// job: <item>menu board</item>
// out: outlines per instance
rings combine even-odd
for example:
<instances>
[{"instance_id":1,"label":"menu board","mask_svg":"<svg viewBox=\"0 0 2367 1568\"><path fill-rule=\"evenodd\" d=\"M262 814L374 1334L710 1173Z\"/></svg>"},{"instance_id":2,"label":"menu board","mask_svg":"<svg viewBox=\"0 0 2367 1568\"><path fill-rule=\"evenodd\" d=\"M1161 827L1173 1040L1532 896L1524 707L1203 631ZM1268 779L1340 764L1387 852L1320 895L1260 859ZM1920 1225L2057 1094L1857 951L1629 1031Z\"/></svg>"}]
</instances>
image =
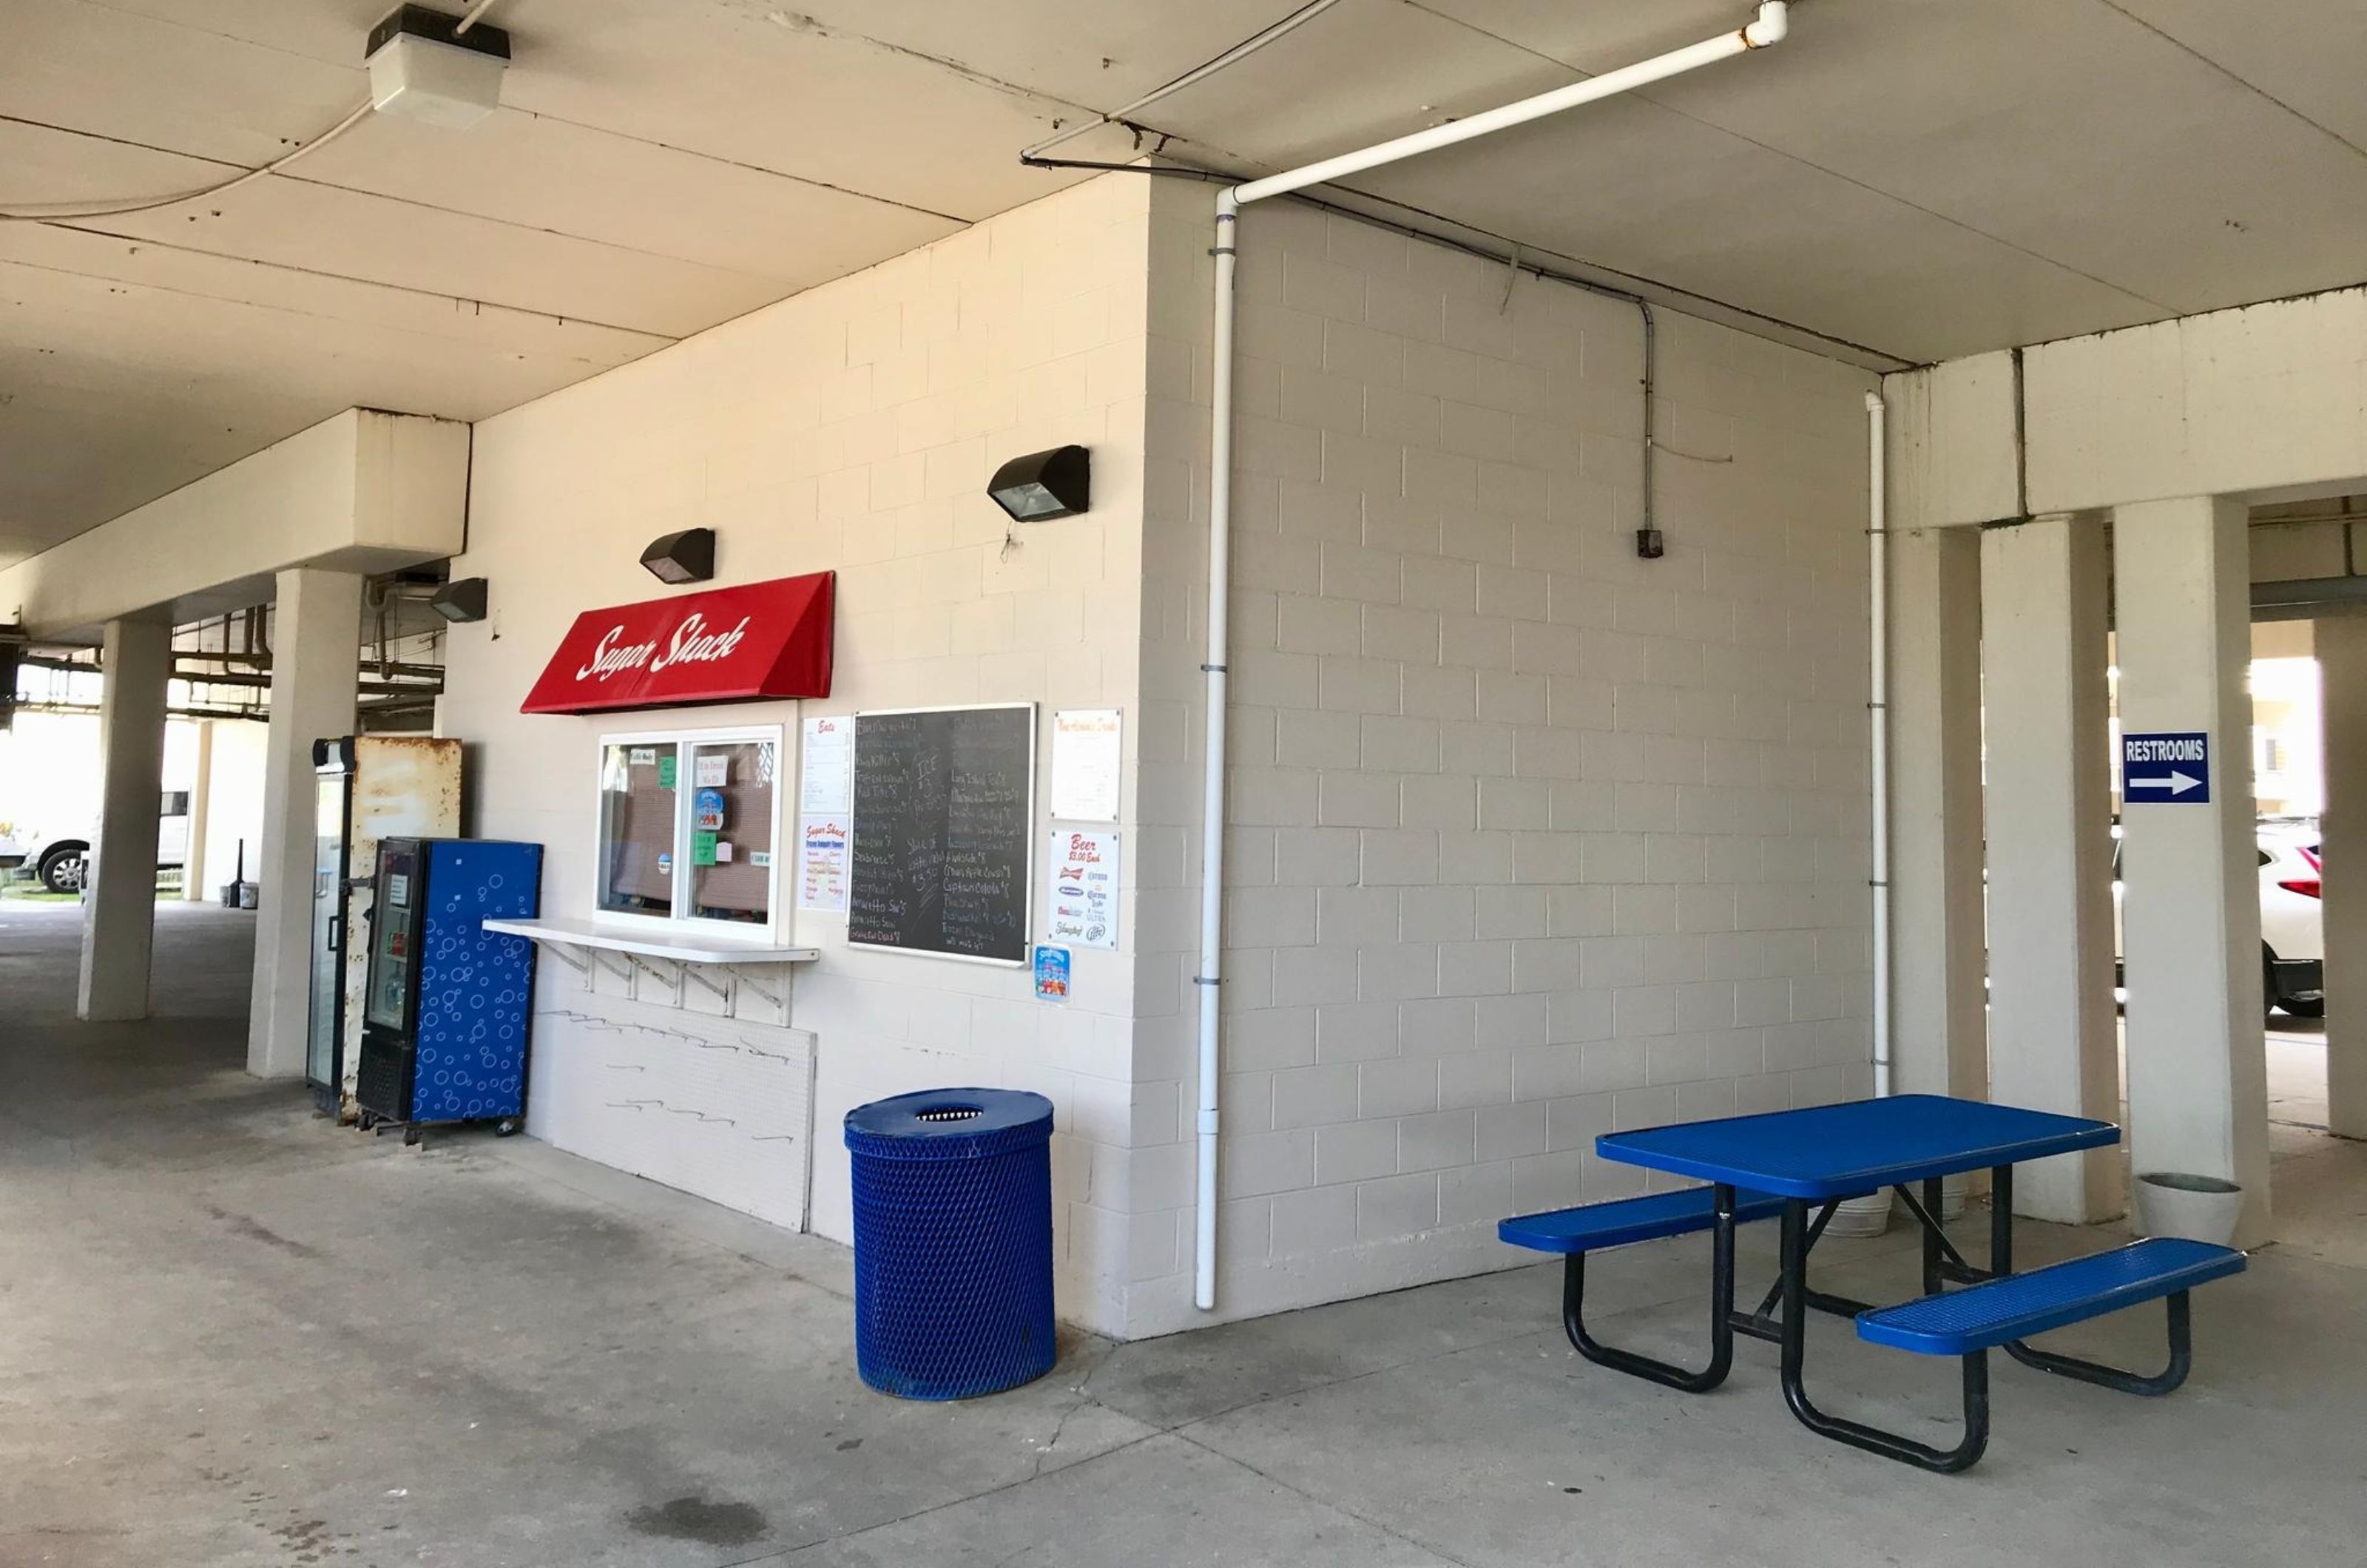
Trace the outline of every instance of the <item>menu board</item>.
<instances>
[{"instance_id":1,"label":"menu board","mask_svg":"<svg viewBox=\"0 0 2367 1568\"><path fill-rule=\"evenodd\" d=\"M1014 964L1025 964L1028 951L1036 711L1033 704L983 707L872 712L855 716L852 859L848 891L849 942L861 945Z\"/></svg>"}]
</instances>

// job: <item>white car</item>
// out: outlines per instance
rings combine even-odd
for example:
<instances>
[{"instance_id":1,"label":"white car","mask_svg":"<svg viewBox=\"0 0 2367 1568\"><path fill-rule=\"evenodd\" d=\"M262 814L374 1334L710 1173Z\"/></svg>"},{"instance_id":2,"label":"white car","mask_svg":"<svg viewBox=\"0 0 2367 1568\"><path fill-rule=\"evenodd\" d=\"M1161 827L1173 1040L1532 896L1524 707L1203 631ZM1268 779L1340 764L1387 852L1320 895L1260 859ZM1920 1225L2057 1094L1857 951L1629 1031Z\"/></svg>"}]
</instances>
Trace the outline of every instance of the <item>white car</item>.
<instances>
[{"instance_id":1,"label":"white car","mask_svg":"<svg viewBox=\"0 0 2367 1568\"><path fill-rule=\"evenodd\" d=\"M50 893L79 893L86 878L93 831L86 823L61 830L0 824L0 874L20 868L30 872ZM158 868L183 867L187 862L189 832L189 795L187 791L166 791L164 795L159 825Z\"/></svg>"},{"instance_id":2,"label":"white car","mask_svg":"<svg viewBox=\"0 0 2367 1568\"><path fill-rule=\"evenodd\" d=\"M2265 1006L2304 1019L2324 1016L2324 951L2320 838L2315 821L2305 818L2265 818L2258 825L2257 843ZM2125 985L2121 957L2123 885L2121 874L2122 829L2116 822L2112 828L2116 987Z\"/></svg>"}]
</instances>

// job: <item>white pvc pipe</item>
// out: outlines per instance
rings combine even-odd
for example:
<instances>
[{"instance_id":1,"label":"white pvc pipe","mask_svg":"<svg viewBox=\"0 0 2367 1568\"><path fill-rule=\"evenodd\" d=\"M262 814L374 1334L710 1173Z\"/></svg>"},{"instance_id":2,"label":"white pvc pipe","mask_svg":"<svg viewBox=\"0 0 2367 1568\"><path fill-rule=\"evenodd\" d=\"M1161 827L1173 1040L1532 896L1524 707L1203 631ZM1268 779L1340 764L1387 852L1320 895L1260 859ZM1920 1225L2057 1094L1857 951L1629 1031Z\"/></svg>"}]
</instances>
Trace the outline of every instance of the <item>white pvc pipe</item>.
<instances>
[{"instance_id":1,"label":"white pvc pipe","mask_svg":"<svg viewBox=\"0 0 2367 1568\"><path fill-rule=\"evenodd\" d=\"M1467 141L1646 85L1783 39L1789 30L1786 0L1763 0L1750 25L1687 48L1472 117L1218 192L1212 254L1216 264L1212 372L1211 488L1209 515L1204 803L1202 838L1196 1140L1195 1302L1202 1311L1215 1307L1221 1064L1221 927L1224 874L1231 419L1233 399L1236 254L1240 207Z\"/></svg>"},{"instance_id":2,"label":"white pvc pipe","mask_svg":"<svg viewBox=\"0 0 2367 1568\"><path fill-rule=\"evenodd\" d=\"M1889 844L1889 807L1887 689L1886 493L1886 408L1881 393L1872 390L1864 398L1869 427L1869 471L1870 668L1869 687L1871 790L1872 983L1874 1077L1875 1095L1887 1096L1892 1090Z\"/></svg>"},{"instance_id":3,"label":"white pvc pipe","mask_svg":"<svg viewBox=\"0 0 2367 1568\"><path fill-rule=\"evenodd\" d=\"M1753 23L1700 43L1496 108L1238 186L1238 199L1244 204L1331 181L1633 90L1783 39L1788 32L1788 11L1784 0L1764 0Z\"/></svg>"},{"instance_id":4,"label":"white pvc pipe","mask_svg":"<svg viewBox=\"0 0 2367 1568\"><path fill-rule=\"evenodd\" d=\"M1206 681L1206 717L1198 1034L1195 1300L1199 1310L1215 1306L1217 1156L1220 1099L1221 922L1223 894L1229 576L1229 513L1238 191L1228 187L1217 194L1213 252L1215 271L1206 655L1203 669Z\"/></svg>"}]
</instances>

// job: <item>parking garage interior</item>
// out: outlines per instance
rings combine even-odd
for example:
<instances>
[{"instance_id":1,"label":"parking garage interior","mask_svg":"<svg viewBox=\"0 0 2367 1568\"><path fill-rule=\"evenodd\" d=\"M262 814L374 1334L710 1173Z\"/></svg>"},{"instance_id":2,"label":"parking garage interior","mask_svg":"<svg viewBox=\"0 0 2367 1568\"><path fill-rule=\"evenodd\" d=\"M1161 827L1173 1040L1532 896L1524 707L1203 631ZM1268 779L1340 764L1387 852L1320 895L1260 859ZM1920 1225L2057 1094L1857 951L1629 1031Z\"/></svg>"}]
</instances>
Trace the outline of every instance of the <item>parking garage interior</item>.
<instances>
[{"instance_id":1,"label":"parking garage interior","mask_svg":"<svg viewBox=\"0 0 2367 1568\"><path fill-rule=\"evenodd\" d=\"M2367 135L2348 81L2367 25L2331 0L2232 11L2168 0L1676 5L1569 16L1477 0L931 8L482 0L463 7L68 0L11 9L0 97L0 829L74 815L0 877L0 1561L74 1564L1322 1562L1896 1561L2349 1561L2363 1521L2348 1452L2367 1227ZM1683 1173L1617 1159L1622 1137L1931 1095L2112 1127L1990 1181L1960 1163L1921 1247L1913 1198L1732 1229L1750 1294L1814 1246L1827 1309L1925 1295L2018 1217L2022 1272L2171 1236L2147 1178L2218 1196L2241 1272L2195 1292L2186 1385L2140 1400L2001 1364L1979 1468L1925 1477L1800 1430L1792 1358L1742 1334L1727 1387L1684 1396L1593 1366L1563 1269L1507 1245L1506 1220L1669 1198ZM957 1085L1045 1098L1053 1371L1014 1391L937 1406L888 1397L857 1369L859 1182L841 1126L858 1106ZM538 905L495 918L527 973L516 1111L432 1127L360 1097L361 989L411 883L330 874L321 768L348 736L447 748L458 787L435 837L533 846ZM989 796L1009 855L975 928L886 923L867 812L927 771L863 770L865 722L947 712L1025 726ZM1650 1357L1697 1355L1699 1278L1727 1241L1707 1225L1602 1257L1588 1319ZM1806 1336L1854 1416L1933 1446L1955 1440L1945 1373L1816 1320ZM2152 1305L2076 1321L2047 1342L2126 1368L2160 1354ZM324 932L357 998L320 1075ZM1103 904L1048 873L1082 845L1107 867ZM751 642L758 677L699 684Z\"/></svg>"}]
</instances>

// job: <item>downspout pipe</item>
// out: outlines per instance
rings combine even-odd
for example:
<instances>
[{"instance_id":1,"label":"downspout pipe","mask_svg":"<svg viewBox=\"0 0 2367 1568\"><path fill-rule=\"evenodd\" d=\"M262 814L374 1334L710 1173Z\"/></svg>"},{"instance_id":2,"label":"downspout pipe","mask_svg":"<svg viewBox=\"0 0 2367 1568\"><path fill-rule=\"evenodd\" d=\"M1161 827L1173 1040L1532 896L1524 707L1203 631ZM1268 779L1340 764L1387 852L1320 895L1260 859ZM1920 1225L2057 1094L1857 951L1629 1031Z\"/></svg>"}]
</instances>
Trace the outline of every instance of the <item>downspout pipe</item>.
<instances>
[{"instance_id":1,"label":"downspout pipe","mask_svg":"<svg viewBox=\"0 0 2367 1568\"><path fill-rule=\"evenodd\" d=\"M1870 649L1868 708L1871 776L1872 1011L1874 1088L1877 1097L1892 1093L1890 861L1887 682L1886 451L1886 403L1879 390L1864 395L1869 431L1869 524L1868 527Z\"/></svg>"},{"instance_id":2,"label":"downspout pipe","mask_svg":"<svg viewBox=\"0 0 2367 1568\"><path fill-rule=\"evenodd\" d=\"M1239 188L1230 186L1217 192L1213 255L1215 265L1207 600L1207 649L1204 664L1206 723L1201 870L1201 910L1197 1052L1198 1097L1195 1162L1195 1303L1202 1312L1215 1308L1221 1050L1221 940L1225 857L1225 785L1227 773L1229 532Z\"/></svg>"},{"instance_id":3,"label":"downspout pipe","mask_svg":"<svg viewBox=\"0 0 2367 1568\"><path fill-rule=\"evenodd\" d=\"M1229 585L1229 528L1238 231L1241 207L1453 145L1639 88L1783 40L1789 31L1786 0L1762 0L1751 23L1697 44L1482 113L1218 191L1211 252L1215 264L1213 324L1206 652L1205 661L1205 770L1202 830L1200 960L1194 983L1198 990L1195 1303L1203 1312L1215 1308L1217 1235L1217 1174L1220 1121L1222 935Z\"/></svg>"}]
</instances>

